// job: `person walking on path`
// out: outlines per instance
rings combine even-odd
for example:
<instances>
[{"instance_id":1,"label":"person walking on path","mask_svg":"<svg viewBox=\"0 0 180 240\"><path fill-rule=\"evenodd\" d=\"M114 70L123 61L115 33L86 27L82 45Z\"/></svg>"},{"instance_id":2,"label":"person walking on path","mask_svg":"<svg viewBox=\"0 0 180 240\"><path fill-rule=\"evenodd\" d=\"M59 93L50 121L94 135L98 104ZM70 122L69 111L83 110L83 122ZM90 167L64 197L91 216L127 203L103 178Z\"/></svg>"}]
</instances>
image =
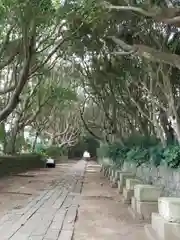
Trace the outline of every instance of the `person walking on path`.
<instances>
[{"instance_id":1,"label":"person walking on path","mask_svg":"<svg viewBox=\"0 0 180 240\"><path fill-rule=\"evenodd\" d=\"M86 150L83 154L83 159L87 161L90 159L90 153L87 151Z\"/></svg>"}]
</instances>

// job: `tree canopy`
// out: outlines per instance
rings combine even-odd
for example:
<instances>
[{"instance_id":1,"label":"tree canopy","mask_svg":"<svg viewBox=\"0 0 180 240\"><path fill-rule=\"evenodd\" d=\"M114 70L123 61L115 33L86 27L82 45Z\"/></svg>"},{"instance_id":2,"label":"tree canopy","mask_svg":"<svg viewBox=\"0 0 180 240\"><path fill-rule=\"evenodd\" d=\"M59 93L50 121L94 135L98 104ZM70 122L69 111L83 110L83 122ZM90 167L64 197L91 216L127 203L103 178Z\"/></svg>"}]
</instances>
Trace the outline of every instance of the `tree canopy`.
<instances>
[{"instance_id":1,"label":"tree canopy","mask_svg":"<svg viewBox=\"0 0 180 240\"><path fill-rule=\"evenodd\" d=\"M40 138L45 144L71 147L77 143L82 136L90 134L101 142L113 143L118 141L121 145L125 145L127 138L138 135L149 137L153 136L159 140L163 146L180 142L180 85L179 81L180 69L180 47L179 43L180 7L180 1L160 0L145 0L141 1L131 0L118 1L72 0L59 1L51 0L31 1L11 0L2 0L0 4L0 26L1 30L0 39L1 44L0 51L0 119L1 123L0 138L5 153L14 153L30 145L25 136L27 129L33 137L32 150Z\"/></svg>"}]
</instances>

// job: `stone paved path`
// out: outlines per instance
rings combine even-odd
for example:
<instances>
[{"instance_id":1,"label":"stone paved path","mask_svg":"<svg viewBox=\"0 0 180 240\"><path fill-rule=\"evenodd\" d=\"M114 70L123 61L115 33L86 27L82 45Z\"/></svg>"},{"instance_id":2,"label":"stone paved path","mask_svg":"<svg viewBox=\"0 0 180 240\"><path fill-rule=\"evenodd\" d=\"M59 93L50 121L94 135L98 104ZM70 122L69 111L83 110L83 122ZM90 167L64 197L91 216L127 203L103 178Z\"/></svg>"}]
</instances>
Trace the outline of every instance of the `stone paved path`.
<instances>
[{"instance_id":1,"label":"stone paved path","mask_svg":"<svg viewBox=\"0 0 180 240\"><path fill-rule=\"evenodd\" d=\"M80 161L74 165L70 171L64 176L60 178L58 183L49 190L44 191L41 195L36 198L31 200L24 208L18 210L14 210L6 214L0 221L0 239L3 240L71 240L73 235L75 221L79 204L80 197L86 165L85 161Z\"/></svg>"}]
</instances>

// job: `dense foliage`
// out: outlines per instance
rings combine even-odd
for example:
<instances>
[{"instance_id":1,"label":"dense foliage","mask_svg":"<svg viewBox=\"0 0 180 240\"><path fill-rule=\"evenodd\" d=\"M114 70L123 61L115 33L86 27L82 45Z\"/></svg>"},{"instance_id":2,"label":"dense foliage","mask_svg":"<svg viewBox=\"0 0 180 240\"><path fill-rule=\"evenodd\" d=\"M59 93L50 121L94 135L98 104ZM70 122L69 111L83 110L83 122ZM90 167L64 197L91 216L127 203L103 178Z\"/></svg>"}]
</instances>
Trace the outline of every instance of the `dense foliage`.
<instances>
[{"instance_id":1,"label":"dense foliage","mask_svg":"<svg viewBox=\"0 0 180 240\"><path fill-rule=\"evenodd\" d=\"M56 159L60 158L62 156L67 156L67 151L68 151L66 147L58 147L57 145L45 146L47 145L37 144L35 151L36 153L41 155L46 158L49 157Z\"/></svg>"},{"instance_id":2,"label":"dense foliage","mask_svg":"<svg viewBox=\"0 0 180 240\"><path fill-rule=\"evenodd\" d=\"M179 145L172 145L168 146L165 150L163 156L164 154L164 159L166 164L167 164L168 167L175 168L179 168L180 166L180 149Z\"/></svg>"},{"instance_id":3,"label":"dense foliage","mask_svg":"<svg viewBox=\"0 0 180 240\"><path fill-rule=\"evenodd\" d=\"M136 165L136 167L140 167L143 164L150 166L158 167L158 166L162 165L166 165L167 167L174 168L179 168L180 166L180 149L179 145L168 145L168 146L164 148L160 143L156 145L156 141L152 139L146 139L143 144L141 144L141 141L137 141L136 143L134 142L132 147L132 138L128 139L127 138L126 144L125 146L118 143L102 145L100 149L98 151L98 157L101 159L105 158L109 158L113 160L114 164L117 166L122 167L122 166L124 162L128 162L132 163ZM145 140L143 136L141 140ZM127 148L128 144L129 142L129 148L128 146Z\"/></svg>"},{"instance_id":4,"label":"dense foliage","mask_svg":"<svg viewBox=\"0 0 180 240\"><path fill-rule=\"evenodd\" d=\"M41 143L47 149L42 151L44 155L61 155L64 150L70 149L80 156L85 148L95 157L99 141L106 144L98 150L99 157L104 155L110 158L120 167L124 161L134 161L137 167L144 163L157 166L165 162L169 166L175 168L179 166L180 122L180 103L179 99L180 87L180 54L179 31L180 22L178 17L180 0L171 1L167 0L157 1L130 1L76 0L57 1L53 0L26 1L20 0L2 0L0 6L0 41L1 45L0 56L0 145L2 154L13 154L23 152L37 152L37 144ZM85 132L92 136L92 138L84 139Z\"/></svg>"}]
</instances>

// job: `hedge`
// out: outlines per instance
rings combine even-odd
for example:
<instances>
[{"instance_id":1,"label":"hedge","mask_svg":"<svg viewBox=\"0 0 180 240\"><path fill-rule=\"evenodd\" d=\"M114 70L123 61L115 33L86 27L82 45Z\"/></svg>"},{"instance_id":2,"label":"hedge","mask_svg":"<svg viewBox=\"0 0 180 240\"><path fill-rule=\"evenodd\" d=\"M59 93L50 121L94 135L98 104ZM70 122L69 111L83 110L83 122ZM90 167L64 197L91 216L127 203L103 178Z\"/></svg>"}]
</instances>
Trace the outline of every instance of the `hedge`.
<instances>
[{"instance_id":1,"label":"hedge","mask_svg":"<svg viewBox=\"0 0 180 240\"><path fill-rule=\"evenodd\" d=\"M173 169L180 169L180 145L176 143L170 143L165 146L166 147L162 146L161 142L157 139L152 136L141 136L136 135L130 137L124 141L124 146L120 143L116 142L109 144L102 144L98 151L98 158L102 160L108 158L112 160L113 164L120 168L123 166L124 162L129 162L134 163L139 168L142 164L149 165L156 167L163 165Z\"/></svg>"},{"instance_id":2,"label":"hedge","mask_svg":"<svg viewBox=\"0 0 180 240\"><path fill-rule=\"evenodd\" d=\"M34 169L42 168L45 166L43 158L40 155L36 154L20 154L22 155L10 156L0 156L0 177L8 175L15 173L18 173Z\"/></svg>"}]
</instances>

